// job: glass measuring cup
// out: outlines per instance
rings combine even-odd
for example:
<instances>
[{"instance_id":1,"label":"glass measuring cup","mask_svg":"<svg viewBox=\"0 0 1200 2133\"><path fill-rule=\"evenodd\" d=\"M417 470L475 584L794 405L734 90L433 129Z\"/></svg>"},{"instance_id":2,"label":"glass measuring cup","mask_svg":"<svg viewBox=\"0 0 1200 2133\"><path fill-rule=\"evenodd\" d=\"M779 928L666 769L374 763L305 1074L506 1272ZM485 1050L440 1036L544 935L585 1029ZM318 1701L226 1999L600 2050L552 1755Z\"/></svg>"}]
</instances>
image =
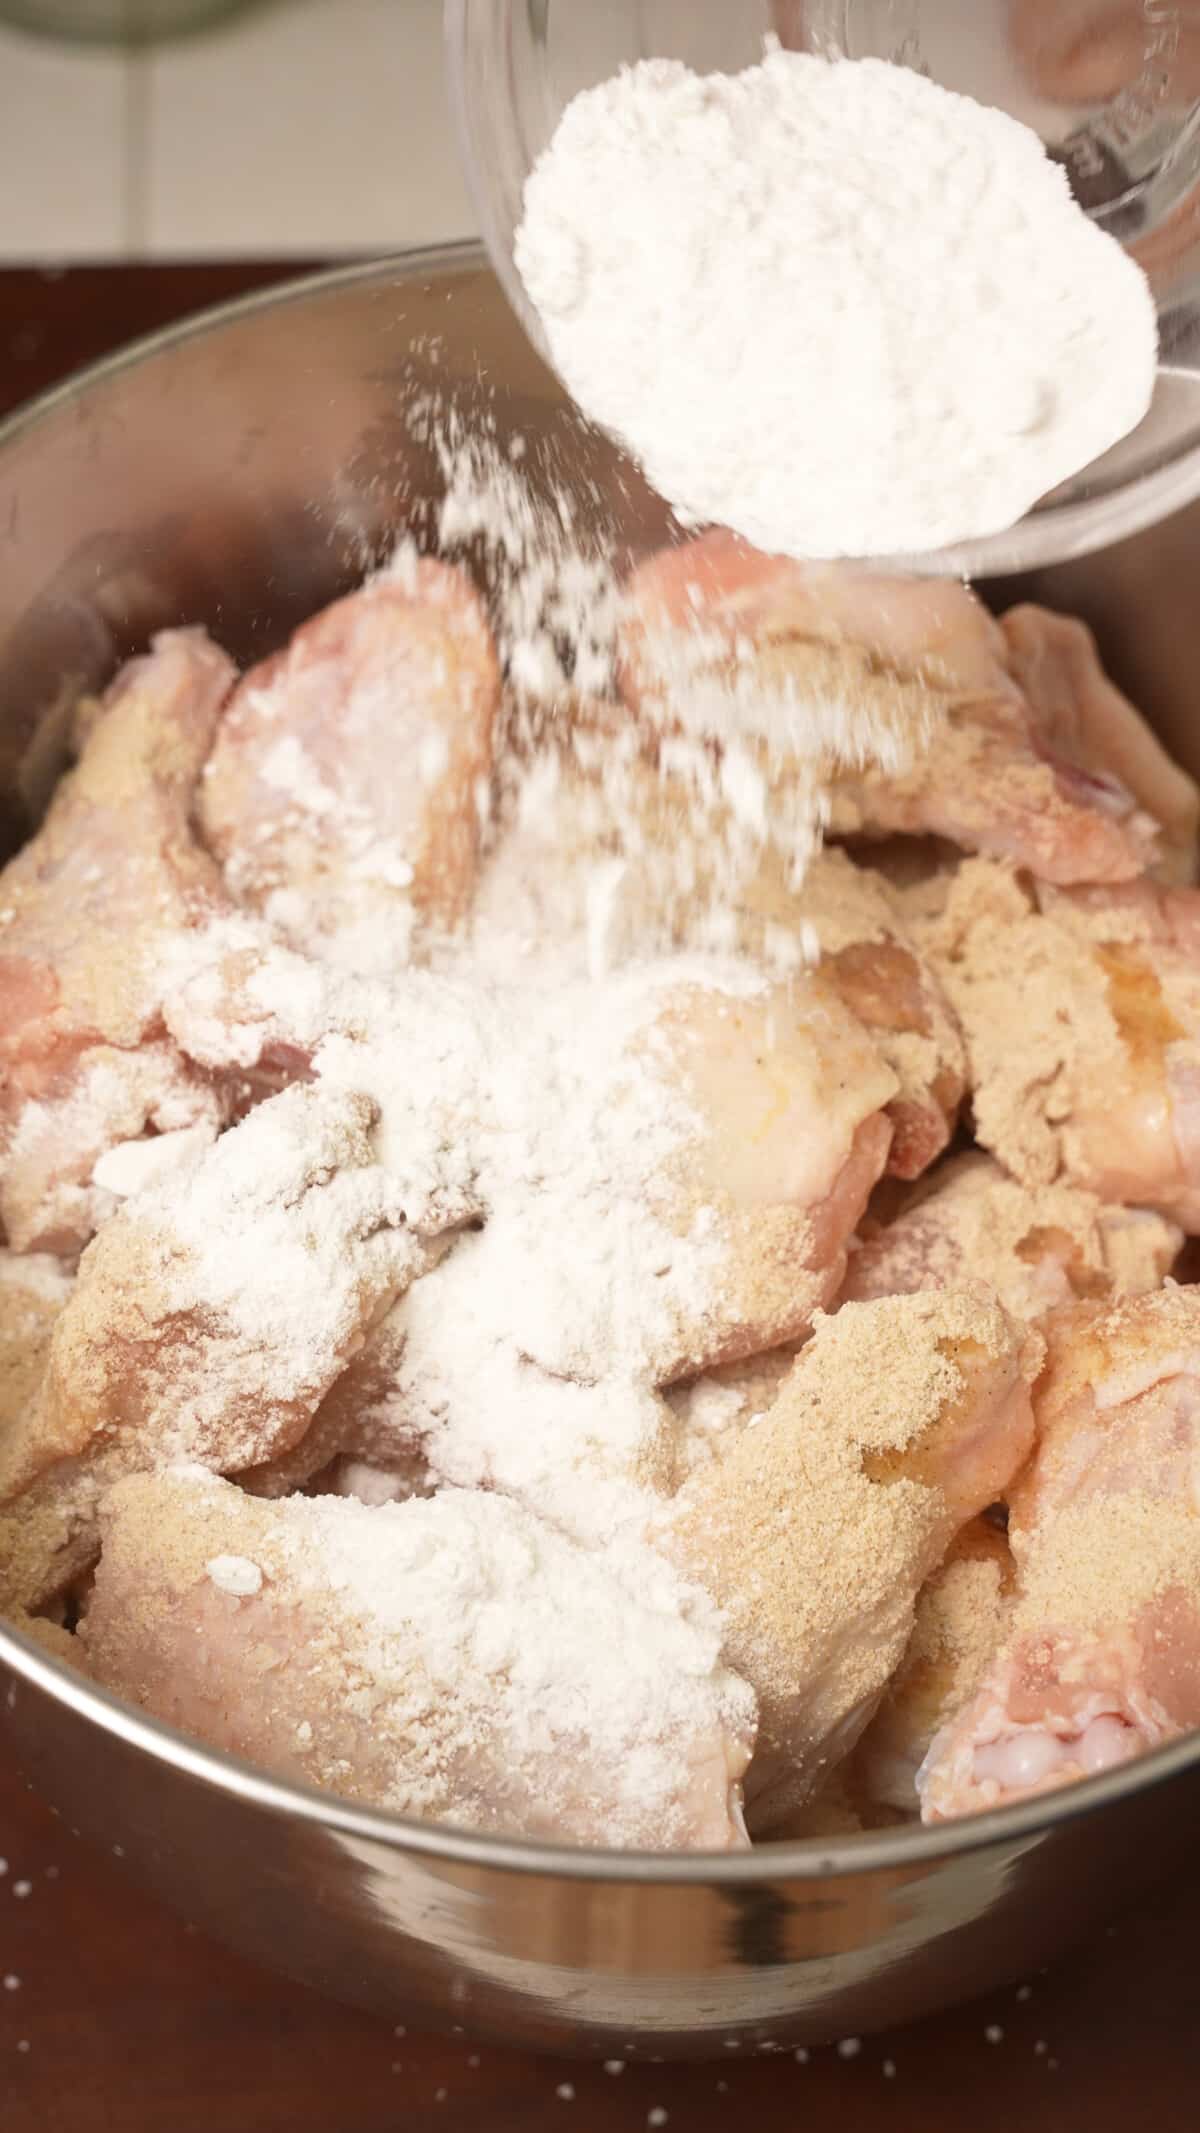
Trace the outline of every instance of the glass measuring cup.
<instances>
[{"instance_id":1,"label":"glass measuring cup","mask_svg":"<svg viewBox=\"0 0 1200 2133\"><path fill-rule=\"evenodd\" d=\"M1030 569L1092 551L1164 516L1200 493L1200 0L603 0L446 0L445 22L452 95L468 179L492 262L526 331L548 361L546 342L512 260L525 180L573 95L643 57L676 57L702 72L753 65L769 32L791 46L833 56L881 58L915 67L942 84L1003 108L1033 127L1067 171L1080 204L1135 255L1150 277L1159 316L1160 360L1153 405L1137 431L1043 499L1025 518L1004 532L896 561L924 572L987 575Z\"/></svg>"}]
</instances>

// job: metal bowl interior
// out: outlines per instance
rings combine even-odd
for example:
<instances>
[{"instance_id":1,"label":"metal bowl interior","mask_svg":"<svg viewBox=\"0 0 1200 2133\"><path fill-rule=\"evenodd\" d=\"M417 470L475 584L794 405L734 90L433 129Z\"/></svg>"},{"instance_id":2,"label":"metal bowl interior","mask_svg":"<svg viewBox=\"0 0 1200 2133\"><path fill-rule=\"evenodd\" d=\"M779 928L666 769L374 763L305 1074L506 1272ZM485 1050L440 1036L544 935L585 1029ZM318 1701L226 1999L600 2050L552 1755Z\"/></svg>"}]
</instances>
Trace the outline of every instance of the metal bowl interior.
<instances>
[{"instance_id":1,"label":"metal bowl interior","mask_svg":"<svg viewBox=\"0 0 1200 2133\"><path fill-rule=\"evenodd\" d=\"M1200 1791L1200 1736L1052 1798L944 1828L765 1846L748 1855L619 1855L488 1839L366 1810L277 1782L114 1701L13 1631L0 1628L0 1728L28 1776L70 1823L110 1846L195 1921L295 1977L394 2015L406 2011L561 2050L680 2053L821 2040L902 2020L1024 1972L1079 1935L1186 1844ZM525 340L477 250L458 248L323 277L229 307L144 343L56 391L0 428L0 783L10 840L35 820L60 761L63 707L158 626L201 621L242 660L277 645L299 619L353 581L403 530L426 531L442 488L438 461L418 414L434 392L507 438L520 434L531 482L567 488L584 524L629 556L663 538L670 521L632 467L578 420ZM1058 581L1023 585L1099 619L1109 654L1179 754L1199 768L1186 592L1198 521L1180 518Z\"/></svg>"}]
</instances>

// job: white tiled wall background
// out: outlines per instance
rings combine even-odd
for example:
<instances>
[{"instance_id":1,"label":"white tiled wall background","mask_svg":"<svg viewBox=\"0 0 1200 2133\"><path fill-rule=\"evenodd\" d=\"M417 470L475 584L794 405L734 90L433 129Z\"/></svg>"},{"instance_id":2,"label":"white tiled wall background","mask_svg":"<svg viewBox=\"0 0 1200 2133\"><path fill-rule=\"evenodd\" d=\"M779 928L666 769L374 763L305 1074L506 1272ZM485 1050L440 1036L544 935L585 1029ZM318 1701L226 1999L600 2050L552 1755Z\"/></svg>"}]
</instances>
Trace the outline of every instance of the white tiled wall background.
<instances>
[{"instance_id":1,"label":"white tiled wall background","mask_svg":"<svg viewBox=\"0 0 1200 2133\"><path fill-rule=\"evenodd\" d=\"M470 235L475 226L458 163L443 79L440 0L273 0L212 32L133 54L59 43L0 26L0 263L118 258L173 259L376 251Z\"/></svg>"}]
</instances>

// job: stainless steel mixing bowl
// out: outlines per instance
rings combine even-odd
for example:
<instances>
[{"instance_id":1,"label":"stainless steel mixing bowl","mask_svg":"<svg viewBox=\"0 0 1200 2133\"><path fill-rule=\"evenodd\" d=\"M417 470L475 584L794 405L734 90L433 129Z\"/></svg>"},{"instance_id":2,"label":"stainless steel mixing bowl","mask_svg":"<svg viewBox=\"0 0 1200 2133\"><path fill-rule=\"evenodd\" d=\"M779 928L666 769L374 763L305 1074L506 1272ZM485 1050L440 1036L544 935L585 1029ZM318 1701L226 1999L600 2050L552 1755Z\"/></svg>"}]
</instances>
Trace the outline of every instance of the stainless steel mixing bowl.
<instances>
[{"instance_id":1,"label":"stainless steel mixing bowl","mask_svg":"<svg viewBox=\"0 0 1200 2133\"><path fill-rule=\"evenodd\" d=\"M0 1739L67 1822L126 1855L129 1865L202 1927L297 1978L395 2017L411 2013L528 2044L598 2053L702 2054L727 2044L811 2043L900 2021L1027 1972L1087 1930L1190 1843L1200 1798L1200 1736L1053 1798L958 1826L768 1847L737 1857L616 1856L471 1837L341 1805L204 1750L97 1691L12 1632L0 1632ZM341 273L229 308L144 344L52 394L0 429L0 779L15 834L37 813L57 764L63 704L78 685L98 683L149 630L184 617L203 621L243 659L276 643L298 619L352 580L402 525L423 526L439 485L434 455L413 437L412 409L434 389L489 412L501 438L520 432L532 478L561 480L634 551L662 534L661 509L608 445L581 431L475 251L462 248ZM1192 590L1200 509L1034 588L1093 615L1110 656L1182 756L1200 768L1193 679L1200 653L1200 606Z\"/></svg>"}]
</instances>

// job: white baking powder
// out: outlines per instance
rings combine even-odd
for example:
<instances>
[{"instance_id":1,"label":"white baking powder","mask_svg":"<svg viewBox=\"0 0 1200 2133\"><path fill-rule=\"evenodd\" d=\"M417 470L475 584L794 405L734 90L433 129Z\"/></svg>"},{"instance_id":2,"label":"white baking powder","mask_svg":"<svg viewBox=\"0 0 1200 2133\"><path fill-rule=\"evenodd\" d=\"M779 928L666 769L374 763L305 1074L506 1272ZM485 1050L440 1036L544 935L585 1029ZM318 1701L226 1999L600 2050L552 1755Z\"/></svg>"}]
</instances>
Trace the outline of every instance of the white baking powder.
<instances>
[{"instance_id":1,"label":"white baking powder","mask_svg":"<svg viewBox=\"0 0 1200 2133\"><path fill-rule=\"evenodd\" d=\"M913 554L1004 529L1140 422L1153 392L1157 347L1155 308L1142 270L1074 203L1066 177L1028 127L901 67L773 51L743 74L699 76L673 61L649 60L574 98L527 183L515 259L563 379L586 413L630 446L655 484L688 520L724 523L764 549L809 557Z\"/></svg>"}]
</instances>

